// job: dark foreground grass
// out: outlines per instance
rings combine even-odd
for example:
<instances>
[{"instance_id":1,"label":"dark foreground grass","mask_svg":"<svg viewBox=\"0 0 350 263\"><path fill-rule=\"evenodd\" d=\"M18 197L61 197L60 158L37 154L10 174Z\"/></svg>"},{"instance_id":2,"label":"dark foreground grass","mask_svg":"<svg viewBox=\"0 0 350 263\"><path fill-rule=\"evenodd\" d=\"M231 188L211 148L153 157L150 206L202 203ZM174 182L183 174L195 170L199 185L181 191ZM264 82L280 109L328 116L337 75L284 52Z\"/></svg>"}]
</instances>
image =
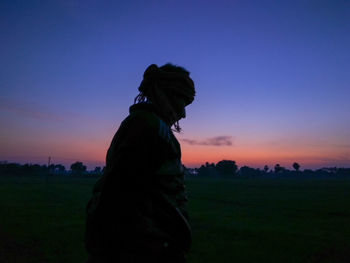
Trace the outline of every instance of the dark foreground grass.
<instances>
[{"instance_id":1,"label":"dark foreground grass","mask_svg":"<svg viewBox=\"0 0 350 263\"><path fill-rule=\"evenodd\" d=\"M190 199L189 208L193 230L193 245L188 259L189 263L200 262L315 262L350 262L350 180L346 179L260 179L234 179L230 180L192 179L186 180ZM47 183L45 178L35 177L9 177L1 176L0 181L0 262L35 262L62 262L66 263L84 262L87 258L83 245L84 219L84 209L96 179L50 177Z\"/></svg>"}]
</instances>

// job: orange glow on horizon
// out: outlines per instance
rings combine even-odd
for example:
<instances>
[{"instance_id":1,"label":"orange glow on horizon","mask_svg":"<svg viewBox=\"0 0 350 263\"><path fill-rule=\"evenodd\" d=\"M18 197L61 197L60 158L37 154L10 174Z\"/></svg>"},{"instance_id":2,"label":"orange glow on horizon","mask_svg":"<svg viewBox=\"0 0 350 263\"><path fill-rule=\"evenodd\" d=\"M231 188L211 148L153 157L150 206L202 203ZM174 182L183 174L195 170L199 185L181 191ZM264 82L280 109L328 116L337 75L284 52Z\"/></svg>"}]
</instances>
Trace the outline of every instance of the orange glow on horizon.
<instances>
[{"instance_id":1,"label":"orange glow on horizon","mask_svg":"<svg viewBox=\"0 0 350 263\"><path fill-rule=\"evenodd\" d=\"M327 147L307 147L301 148L290 144L283 147L267 147L247 145L235 146L222 146L190 145L185 143L181 143L182 153L182 162L189 168L199 167L207 162L212 163L216 163L222 160L235 160L239 168L245 165L258 168L263 168L266 164L271 168L277 163L291 170L293 162L298 162L302 169L309 168L317 168L334 166L341 167L350 167L349 159L343 154L342 149ZM109 141L97 139L87 140L87 138L61 138L54 140L46 140L40 148L34 147L39 143L40 137L35 140L21 142L21 149L20 153L13 143L9 142L3 145L4 147L0 151L0 160L3 161L27 163L37 163L46 164L48 156L52 156L52 162L56 164L61 163L67 166L76 161L82 161L90 168L94 168L95 165L101 166L105 165L105 158L107 150L109 146Z\"/></svg>"},{"instance_id":2,"label":"orange glow on horizon","mask_svg":"<svg viewBox=\"0 0 350 263\"><path fill-rule=\"evenodd\" d=\"M298 162L303 168L312 168L330 166L349 166L350 164L348 160L340 157L340 153L331 149L324 149L321 151L316 152L312 149L304 148L306 149L288 149L284 150L268 149L264 149L258 148L254 149L241 147L221 147L199 146L189 146L185 145L182 149L182 160L184 164L189 167L198 167L207 162L212 163L216 163L222 160L231 160L235 161L239 167L246 165L258 168L263 168L266 164L271 168L277 163L288 168L291 168L294 162Z\"/></svg>"}]
</instances>

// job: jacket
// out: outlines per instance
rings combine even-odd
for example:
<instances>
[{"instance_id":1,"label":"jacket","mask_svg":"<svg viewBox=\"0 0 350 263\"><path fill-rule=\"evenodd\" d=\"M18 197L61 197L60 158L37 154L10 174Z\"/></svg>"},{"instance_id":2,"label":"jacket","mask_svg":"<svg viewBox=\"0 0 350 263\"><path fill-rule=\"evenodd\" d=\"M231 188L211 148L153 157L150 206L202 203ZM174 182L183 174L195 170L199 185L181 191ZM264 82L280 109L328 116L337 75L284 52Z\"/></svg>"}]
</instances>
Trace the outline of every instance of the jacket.
<instances>
[{"instance_id":1,"label":"jacket","mask_svg":"<svg viewBox=\"0 0 350 263\"><path fill-rule=\"evenodd\" d=\"M184 168L181 162L181 152L180 145L170 129L159 116L151 103L139 103L130 107L130 114L121 124L112 141L106 155L106 167L102 178L95 184L92 197L87 206L87 214L85 240L86 247L90 255L100 258L113 258L116 253L127 253L135 255L162 255L166 253L176 256L183 256L188 252L191 242L191 230L188 220L188 216L186 208L187 198L185 193L184 176Z\"/></svg>"}]
</instances>

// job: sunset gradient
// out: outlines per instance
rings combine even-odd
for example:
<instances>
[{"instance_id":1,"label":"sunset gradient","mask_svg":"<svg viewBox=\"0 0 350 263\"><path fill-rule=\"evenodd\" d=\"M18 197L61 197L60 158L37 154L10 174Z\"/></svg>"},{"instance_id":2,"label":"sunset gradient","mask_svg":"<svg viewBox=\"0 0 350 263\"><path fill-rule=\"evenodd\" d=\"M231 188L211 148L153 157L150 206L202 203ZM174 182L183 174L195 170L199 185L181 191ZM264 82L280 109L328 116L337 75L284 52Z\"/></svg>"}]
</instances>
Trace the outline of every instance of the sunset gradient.
<instances>
[{"instance_id":1,"label":"sunset gradient","mask_svg":"<svg viewBox=\"0 0 350 263\"><path fill-rule=\"evenodd\" d=\"M235 160L239 166L247 165L262 168L265 164L272 168L277 163L291 169L294 161L300 163L301 169L327 167L350 167L350 53L350 4L346 1L99 1L5 1L0 3L0 90L0 161L46 164L49 156L53 163L61 163L67 166L76 161L83 161L91 170L96 166L103 166L106 152L113 136L132 104L146 67L153 63L160 65L170 62L184 67L190 71L197 90L195 101L187 107L187 118L179 122L184 132L176 135L181 144L183 163L189 167L198 167L206 162L215 163L224 159Z\"/></svg>"}]
</instances>

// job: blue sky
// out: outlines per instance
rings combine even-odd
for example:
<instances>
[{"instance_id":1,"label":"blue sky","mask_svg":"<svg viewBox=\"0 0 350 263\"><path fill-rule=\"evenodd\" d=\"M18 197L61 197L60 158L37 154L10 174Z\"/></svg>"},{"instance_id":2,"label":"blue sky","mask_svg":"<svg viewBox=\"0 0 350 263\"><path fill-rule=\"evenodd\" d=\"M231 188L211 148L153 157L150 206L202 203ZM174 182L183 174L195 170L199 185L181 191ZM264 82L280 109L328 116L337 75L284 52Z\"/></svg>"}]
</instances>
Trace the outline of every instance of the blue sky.
<instances>
[{"instance_id":1,"label":"blue sky","mask_svg":"<svg viewBox=\"0 0 350 263\"><path fill-rule=\"evenodd\" d=\"M291 167L292 160L301 162L302 167L336 166L350 166L350 119L349 88L350 2L344 1L2 1L0 5L0 90L0 149L0 160L25 162L46 162L47 156L53 156L53 161L69 163L78 158L92 166L103 163L105 153L112 137L133 101L144 70L150 63L163 64L170 62L183 66L189 70L197 88L196 101L187 108L187 118L180 123L184 132L177 136L182 142L184 163L192 167L205 162L216 162L223 158L236 160L239 164L259 167L265 163L272 165L277 162ZM232 146L189 145L185 140L206 140L220 136L232 137Z\"/></svg>"}]
</instances>

